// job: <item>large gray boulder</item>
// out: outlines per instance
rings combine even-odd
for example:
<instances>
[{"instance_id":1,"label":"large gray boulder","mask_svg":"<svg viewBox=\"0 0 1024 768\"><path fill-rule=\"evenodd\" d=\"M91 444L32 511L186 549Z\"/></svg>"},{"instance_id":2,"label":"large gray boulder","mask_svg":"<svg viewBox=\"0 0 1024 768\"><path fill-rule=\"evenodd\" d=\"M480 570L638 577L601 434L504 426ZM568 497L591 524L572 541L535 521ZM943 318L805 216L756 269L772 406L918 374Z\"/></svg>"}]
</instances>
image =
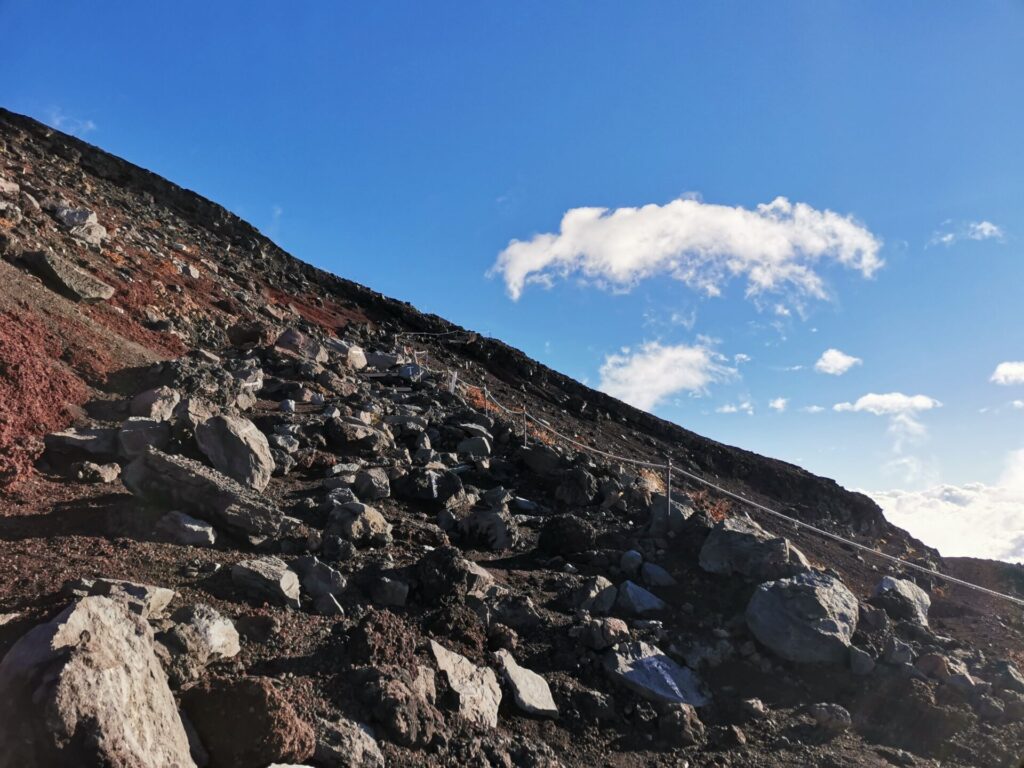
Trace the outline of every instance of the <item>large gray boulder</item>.
<instances>
[{"instance_id":1,"label":"large gray boulder","mask_svg":"<svg viewBox=\"0 0 1024 768\"><path fill-rule=\"evenodd\" d=\"M517 707L526 714L541 717L557 718L559 713L546 680L540 675L519 665L508 650L500 649L496 654L505 680L513 695L513 699Z\"/></svg>"},{"instance_id":2,"label":"large gray boulder","mask_svg":"<svg viewBox=\"0 0 1024 768\"><path fill-rule=\"evenodd\" d=\"M162 386L141 392L133 398L130 404L130 415L140 417L144 417L161 421L167 421L171 419L176 407L181 399L180 393L174 389L166 386Z\"/></svg>"},{"instance_id":3,"label":"large gray boulder","mask_svg":"<svg viewBox=\"0 0 1024 768\"><path fill-rule=\"evenodd\" d=\"M709 700L701 690L701 684L695 673L687 667L682 666L667 656L657 647L644 642L623 642L606 652L604 659L605 670L612 679L647 700L668 704L689 704L695 706L704 706Z\"/></svg>"},{"instance_id":4,"label":"large gray boulder","mask_svg":"<svg viewBox=\"0 0 1024 768\"><path fill-rule=\"evenodd\" d=\"M765 583L756 590L747 607L746 618L750 630L759 641L784 659L800 663L822 663L845 664L848 659L851 637L856 629L859 607L857 599L838 579L822 573L808 572L786 579Z\"/></svg>"},{"instance_id":5,"label":"large gray boulder","mask_svg":"<svg viewBox=\"0 0 1024 768\"><path fill-rule=\"evenodd\" d=\"M231 577L234 584L244 592L254 597L265 599L273 603L289 605L294 608L300 608L300 582L298 574L289 568L285 562L275 556L266 556L238 562L231 569Z\"/></svg>"},{"instance_id":6,"label":"large gray boulder","mask_svg":"<svg viewBox=\"0 0 1024 768\"><path fill-rule=\"evenodd\" d=\"M50 251L37 251L24 254L23 259L31 270L57 291L75 300L89 303L109 300L114 295L115 288L79 268L66 259Z\"/></svg>"},{"instance_id":7,"label":"large gray boulder","mask_svg":"<svg viewBox=\"0 0 1024 768\"><path fill-rule=\"evenodd\" d=\"M445 674L449 686L455 695L458 703L458 713L465 719L476 724L493 728L497 726L499 704L501 700L501 689L495 674L490 668L478 667L461 655L445 648L431 639L430 649L440 671Z\"/></svg>"},{"instance_id":8,"label":"large gray boulder","mask_svg":"<svg viewBox=\"0 0 1024 768\"><path fill-rule=\"evenodd\" d=\"M928 612L930 608L931 601L928 593L912 581L885 575L880 581L874 591L874 596L871 602L876 605L883 608L892 618L908 620L923 627L928 627Z\"/></svg>"},{"instance_id":9,"label":"large gray boulder","mask_svg":"<svg viewBox=\"0 0 1024 768\"><path fill-rule=\"evenodd\" d=\"M702 547L699 558L699 565L707 572L725 575L736 573L761 581L781 578L809 570L809 565L804 555L784 538L771 535L762 529L760 525L746 517L732 517L721 521L714 526Z\"/></svg>"},{"instance_id":10,"label":"large gray boulder","mask_svg":"<svg viewBox=\"0 0 1024 768\"><path fill-rule=\"evenodd\" d=\"M94 595L74 603L49 622L33 628L13 646L0 665L0 768L103 765L112 768L134 768L146 766L173 768L194 767L187 737L166 677L155 654L153 635L148 623L115 600Z\"/></svg>"},{"instance_id":11,"label":"large gray boulder","mask_svg":"<svg viewBox=\"0 0 1024 768\"><path fill-rule=\"evenodd\" d=\"M270 481L275 465L266 436L248 418L218 414L196 427L195 434L199 447L216 469L228 476L256 490L262 491Z\"/></svg>"},{"instance_id":12,"label":"large gray boulder","mask_svg":"<svg viewBox=\"0 0 1024 768\"><path fill-rule=\"evenodd\" d=\"M177 507L191 515L255 541L260 541L279 533L283 519L282 513L253 490L198 462L181 456L172 455L150 448L128 465L122 473L122 481L128 490L152 504L165 507Z\"/></svg>"}]
</instances>

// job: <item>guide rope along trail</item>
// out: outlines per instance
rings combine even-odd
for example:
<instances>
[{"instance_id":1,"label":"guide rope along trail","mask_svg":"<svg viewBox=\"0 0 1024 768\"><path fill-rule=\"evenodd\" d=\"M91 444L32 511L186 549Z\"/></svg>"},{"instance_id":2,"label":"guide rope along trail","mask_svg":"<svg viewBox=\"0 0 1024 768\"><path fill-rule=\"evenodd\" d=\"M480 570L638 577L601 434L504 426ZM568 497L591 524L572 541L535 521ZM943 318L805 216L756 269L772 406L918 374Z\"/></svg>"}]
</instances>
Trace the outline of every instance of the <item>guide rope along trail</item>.
<instances>
[{"instance_id":1,"label":"guide rope along trail","mask_svg":"<svg viewBox=\"0 0 1024 768\"><path fill-rule=\"evenodd\" d=\"M1024 607L1023 599L978 585L880 551L876 549L790 516L731 491L700 476L673 465L670 458L664 464L615 454L581 442L556 430L547 422L535 416L524 407L517 410L511 409L499 401L491 394L486 386L476 386L460 381L456 385L462 389L476 388L482 392L485 403L489 402L512 419L521 418L523 422L524 443L528 436L525 424L527 420L561 440L586 452L620 462L646 468L666 471L666 475L670 494L672 474L677 473L695 482L754 509L808 531L900 566ZM405 336L427 336L442 337L463 334L469 337L476 337L472 333L460 331L441 333L402 333L396 335L396 339ZM445 373L418 363L423 368L437 375ZM426 356L426 351L418 351Z\"/></svg>"}]
</instances>

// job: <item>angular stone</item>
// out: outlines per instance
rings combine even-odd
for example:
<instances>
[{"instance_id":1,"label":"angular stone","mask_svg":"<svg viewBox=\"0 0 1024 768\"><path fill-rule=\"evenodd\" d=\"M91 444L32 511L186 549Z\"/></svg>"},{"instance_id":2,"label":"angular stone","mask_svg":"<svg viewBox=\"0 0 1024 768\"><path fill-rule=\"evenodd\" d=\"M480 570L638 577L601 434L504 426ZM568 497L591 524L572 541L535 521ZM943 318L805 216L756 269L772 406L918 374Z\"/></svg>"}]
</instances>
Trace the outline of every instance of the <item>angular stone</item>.
<instances>
[{"instance_id":1,"label":"angular stone","mask_svg":"<svg viewBox=\"0 0 1024 768\"><path fill-rule=\"evenodd\" d=\"M367 359L364 351L360 346L341 340L332 338L327 340L326 344L330 350L339 354L344 365L354 370L361 370L367 366Z\"/></svg>"},{"instance_id":2,"label":"angular stone","mask_svg":"<svg viewBox=\"0 0 1024 768\"><path fill-rule=\"evenodd\" d=\"M472 458L477 458L486 457L491 455L491 446L489 441L483 437L469 437L460 441L456 449L458 454L464 456L468 456Z\"/></svg>"},{"instance_id":3,"label":"angular stone","mask_svg":"<svg viewBox=\"0 0 1024 768\"><path fill-rule=\"evenodd\" d=\"M275 467L268 440L253 422L243 417L224 415L217 415L200 424L195 431L196 440L200 448L216 469L243 484L260 491L268 485Z\"/></svg>"},{"instance_id":4,"label":"angular stone","mask_svg":"<svg viewBox=\"0 0 1024 768\"><path fill-rule=\"evenodd\" d=\"M890 616L897 619L905 619L924 627L928 627L928 612L931 604L930 595L912 581L885 575L875 588L872 602L885 609Z\"/></svg>"},{"instance_id":5,"label":"angular stone","mask_svg":"<svg viewBox=\"0 0 1024 768\"><path fill-rule=\"evenodd\" d=\"M318 363L327 362L329 354L326 348L320 343L294 328L289 328L280 335L275 342L275 346L280 349L285 350L301 357L307 358Z\"/></svg>"},{"instance_id":6,"label":"angular stone","mask_svg":"<svg viewBox=\"0 0 1024 768\"><path fill-rule=\"evenodd\" d=\"M294 570L300 575L303 589L314 598L318 598L324 595L338 596L343 591L346 585L346 580L342 574L314 556L308 555L296 559L293 565Z\"/></svg>"},{"instance_id":7,"label":"angular stone","mask_svg":"<svg viewBox=\"0 0 1024 768\"><path fill-rule=\"evenodd\" d=\"M707 572L724 575L738 573L760 581L783 578L810 569L806 558L784 538L774 536L766 532L756 522L744 517L731 517L717 523L712 529L701 549L699 564Z\"/></svg>"},{"instance_id":8,"label":"angular stone","mask_svg":"<svg viewBox=\"0 0 1024 768\"><path fill-rule=\"evenodd\" d=\"M638 616L644 616L657 613L668 609L667 604L655 595L631 581L628 580L619 585L615 604L617 609L629 615Z\"/></svg>"},{"instance_id":9,"label":"angular stone","mask_svg":"<svg viewBox=\"0 0 1024 768\"><path fill-rule=\"evenodd\" d=\"M88 592L92 595L106 596L124 603L130 611L145 619L161 614L177 594L174 590L154 585L144 584L123 580L103 578L96 578Z\"/></svg>"},{"instance_id":10,"label":"angular stone","mask_svg":"<svg viewBox=\"0 0 1024 768\"><path fill-rule=\"evenodd\" d=\"M242 561L232 566L231 575L233 583L243 591L254 596L264 598L275 603L289 605L294 608L300 608L300 583L298 575L288 567L284 561L271 555Z\"/></svg>"},{"instance_id":11,"label":"angular stone","mask_svg":"<svg viewBox=\"0 0 1024 768\"><path fill-rule=\"evenodd\" d=\"M604 650L619 643L628 641L630 636L628 627L625 622L617 618L589 618L585 622L580 632L580 640L585 646L594 650Z\"/></svg>"},{"instance_id":12,"label":"angular stone","mask_svg":"<svg viewBox=\"0 0 1024 768\"><path fill-rule=\"evenodd\" d=\"M109 300L115 294L115 289L111 286L79 268L67 260L51 251L37 251L24 254L23 259L36 274L57 291L76 300L86 302L96 302Z\"/></svg>"},{"instance_id":13,"label":"angular stone","mask_svg":"<svg viewBox=\"0 0 1024 768\"><path fill-rule=\"evenodd\" d=\"M73 475L78 481L89 483L97 483L108 484L113 482L120 476L120 467L117 463L99 464L91 462L85 461L76 464L72 468Z\"/></svg>"},{"instance_id":14,"label":"angular stone","mask_svg":"<svg viewBox=\"0 0 1024 768\"><path fill-rule=\"evenodd\" d=\"M170 441L171 434L170 425L166 422L144 417L131 417L124 421L118 434L118 445L120 454L127 459L133 459L144 453L151 448L159 450L165 449Z\"/></svg>"},{"instance_id":15,"label":"angular stone","mask_svg":"<svg viewBox=\"0 0 1024 768\"><path fill-rule=\"evenodd\" d=\"M609 612L615 604L618 592L617 588L605 577L597 576L587 580L573 592L572 601L577 608L597 614L604 614Z\"/></svg>"},{"instance_id":16,"label":"angular stone","mask_svg":"<svg viewBox=\"0 0 1024 768\"><path fill-rule=\"evenodd\" d=\"M171 628L161 633L157 639L162 648L170 677L179 685L199 677L210 662L235 657L240 651L239 635L233 623L210 606L203 604L198 604L180 609L171 617L175 623Z\"/></svg>"},{"instance_id":17,"label":"angular stone","mask_svg":"<svg viewBox=\"0 0 1024 768\"><path fill-rule=\"evenodd\" d=\"M171 511L158 520L156 526L158 530L165 534L175 543L191 546L209 547L214 545L216 541L216 530L208 523L178 511Z\"/></svg>"},{"instance_id":18,"label":"angular stone","mask_svg":"<svg viewBox=\"0 0 1024 768\"><path fill-rule=\"evenodd\" d=\"M641 578L644 583L649 586L656 586L665 587L677 585L676 579L664 568L656 564L647 562L642 565L640 571Z\"/></svg>"},{"instance_id":19,"label":"angular stone","mask_svg":"<svg viewBox=\"0 0 1024 768\"><path fill-rule=\"evenodd\" d=\"M526 714L541 717L558 718L558 709L553 699L547 682L541 675L520 666L509 651L501 648L496 655L505 679L513 694L513 698L518 708Z\"/></svg>"},{"instance_id":20,"label":"angular stone","mask_svg":"<svg viewBox=\"0 0 1024 768\"><path fill-rule=\"evenodd\" d=\"M825 574L809 572L787 579L762 584L754 593L746 610L747 623L751 631L760 642L785 659L800 663L812 663L816 662L842 664L847 662L851 637L856 629L859 605L857 599L839 580Z\"/></svg>"},{"instance_id":21,"label":"angular stone","mask_svg":"<svg viewBox=\"0 0 1024 768\"><path fill-rule=\"evenodd\" d=\"M44 442L47 453L61 456L88 455L98 457L114 456L117 452L117 428L70 428L60 432L48 434L44 437Z\"/></svg>"},{"instance_id":22,"label":"angular stone","mask_svg":"<svg viewBox=\"0 0 1024 768\"><path fill-rule=\"evenodd\" d=\"M353 488L359 499L365 502L370 502L389 497L391 493L389 479L386 471L381 468L371 468L358 472L354 479Z\"/></svg>"},{"instance_id":23,"label":"angular stone","mask_svg":"<svg viewBox=\"0 0 1024 768\"><path fill-rule=\"evenodd\" d=\"M371 730L367 725L343 718L333 721L320 720L317 729L317 742L314 754L315 760L322 765L343 768L384 768L385 760Z\"/></svg>"},{"instance_id":24,"label":"angular stone","mask_svg":"<svg viewBox=\"0 0 1024 768\"><path fill-rule=\"evenodd\" d=\"M390 543L392 527L378 510L368 505L357 502L349 502L338 507L331 512L328 529L337 528L345 538L357 544L383 546Z\"/></svg>"},{"instance_id":25,"label":"angular stone","mask_svg":"<svg viewBox=\"0 0 1024 768\"><path fill-rule=\"evenodd\" d=\"M580 507L589 505L593 503L598 491L598 484L596 479L592 474L582 467L575 467L564 474L562 481L556 490L555 496L557 500L568 506Z\"/></svg>"},{"instance_id":26,"label":"angular stone","mask_svg":"<svg viewBox=\"0 0 1024 768\"><path fill-rule=\"evenodd\" d=\"M484 546L493 551L501 551L513 548L518 540L518 529L512 517L504 510L494 510L476 509L459 521L458 527L462 535L470 542Z\"/></svg>"},{"instance_id":27,"label":"angular stone","mask_svg":"<svg viewBox=\"0 0 1024 768\"><path fill-rule=\"evenodd\" d=\"M283 516L280 511L262 499L257 493L226 476L193 460L149 449L125 468L122 475L122 482L132 492L152 504L183 508L193 515L239 534L258 539L276 535L281 527Z\"/></svg>"},{"instance_id":28,"label":"angular stone","mask_svg":"<svg viewBox=\"0 0 1024 768\"><path fill-rule=\"evenodd\" d=\"M497 726L498 710L501 699L501 688L493 671L488 668L477 667L464 657L443 647L431 639L430 648L440 671L446 675L449 687L455 694L458 701L458 713L465 719L474 723L492 728Z\"/></svg>"},{"instance_id":29,"label":"angular stone","mask_svg":"<svg viewBox=\"0 0 1024 768\"><path fill-rule=\"evenodd\" d=\"M130 412L132 416L144 417L161 421L170 421L176 407L182 398L177 390L164 386L156 388L144 391L135 396L130 403Z\"/></svg>"},{"instance_id":30,"label":"angular stone","mask_svg":"<svg viewBox=\"0 0 1024 768\"><path fill-rule=\"evenodd\" d=\"M94 596L72 604L52 620L29 631L7 653L0 664L0 744L4 744L0 766L101 765L112 767L194 768L186 733L165 675L154 652L153 634L147 622L110 598Z\"/></svg>"},{"instance_id":31,"label":"angular stone","mask_svg":"<svg viewBox=\"0 0 1024 768\"><path fill-rule=\"evenodd\" d=\"M710 701L700 690L700 682L695 673L687 667L683 667L660 651L657 647L644 642L619 643L605 654L604 667L613 680L650 701L672 704L679 703L701 707Z\"/></svg>"}]
</instances>

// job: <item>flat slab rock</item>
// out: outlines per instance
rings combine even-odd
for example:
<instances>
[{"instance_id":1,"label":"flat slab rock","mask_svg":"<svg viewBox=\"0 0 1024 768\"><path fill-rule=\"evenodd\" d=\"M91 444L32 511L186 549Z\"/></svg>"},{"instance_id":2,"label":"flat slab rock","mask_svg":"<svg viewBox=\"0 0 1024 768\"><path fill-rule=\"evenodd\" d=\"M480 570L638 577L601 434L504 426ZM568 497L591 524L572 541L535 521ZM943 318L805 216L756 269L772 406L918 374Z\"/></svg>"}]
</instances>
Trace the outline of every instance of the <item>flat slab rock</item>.
<instances>
[{"instance_id":1,"label":"flat slab rock","mask_svg":"<svg viewBox=\"0 0 1024 768\"><path fill-rule=\"evenodd\" d=\"M272 555L238 562L231 569L232 582L245 592L264 598L276 603L290 605L295 608L300 608L300 582L298 574L291 570L284 561Z\"/></svg>"},{"instance_id":2,"label":"flat slab rock","mask_svg":"<svg viewBox=\"0 0 1024 768\"><path fill-rule=\"evenodd\" d=\"M279 533L283 519L281 512L262 498L257 492L198 462L181 456L167 454L153 448L148 448L123 470L122 481L128 490L154 505L179 508L191 515L250 538L263 539Z\"/></svg>"},{"instance_id":3,"label":"flat slab rock","mask_svg":"<svg viewBox=\"0 0 1024 768\"><path fill-rule=\"evenodd\" d=\"M527 714L535 716L557 718L559 713L546 680L540 675L519 665L509 651L501 649L497 654L504 678L512 691L514 700L518 708Z\"/></svg>"},{"instance_id":4,"label":"flat slab rock","mask_svg":"<svg viewBox=\"0 0 1024 768\"><path fill-rule=\"evenodd\" d=\"M459 714L468 721L493 728L497 726L499 705L502 697L500 685L494 672L490 668L478 667L463 656L447 649L431 639L430 648L438 667L446 676L450 687L458 698Z\"/></svg>"},{"instance_id":5,"label":"flat slab rock","mask_svg":"<svg viewBox=\"0 0 1024 768\"><path fill-rule=\"evenodd\" d=\"M0 766L7 768L52 765L102 765L114 768L149 766L156 768L194 768L186 732L165 675L154 651L153 633L146 621L128 611L122 603L106 597L94 596L78 600L53 619L30 630L7 653L0 664Z\"/></svg>"},{"instance_id":6,"label":"flat slab rock","mask_svg":"<svg viewBox=\"0 0 1024 768\"><path fill-rule=\"evenodd\" d=\"M701 707L710 701L701 691L701 683L693 671L679 664L667 656L657 647L644 642L619 643L604 656L604 667L612 679L646 699L657 702L687 704Z\"/></svg>"},{"instance_id":7,"label":"flat slab rock","mask_svg":"<svg viewBox=\"0 0 1024 768\"><path fill-rule=\"evenodd\" d=\"M115 289L111 286L79 268L66 259L48 251L36 251L24 254L23 258L27 265L41 278L52 287L71 298L86 302L96 302L109 300L115 294Z\"/></svg>"}]
</instances>

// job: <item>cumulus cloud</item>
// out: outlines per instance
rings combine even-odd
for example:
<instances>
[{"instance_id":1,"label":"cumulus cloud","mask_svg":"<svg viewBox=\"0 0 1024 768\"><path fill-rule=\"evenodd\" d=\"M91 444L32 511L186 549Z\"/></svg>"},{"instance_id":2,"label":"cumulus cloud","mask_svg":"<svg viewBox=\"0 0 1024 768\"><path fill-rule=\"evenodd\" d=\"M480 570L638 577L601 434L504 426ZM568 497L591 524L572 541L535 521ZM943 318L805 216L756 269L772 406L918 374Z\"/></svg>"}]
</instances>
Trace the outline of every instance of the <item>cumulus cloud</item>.
<instances>
[{"instance_id":1,"label":"cumulus cloud","mask_svg":"<svg viewBox=\"0 0 1024 768\"><path fill-rule=\"evenodd\" d=\"M663 345L658 342L647 342L634 350L625 347L621 352L607 356L600 369L599 390L644 410L651 410L666 398L679 392L705 393L709 384L727 379L735 374L735 370L723 364L721 355L706 345Z\"/></svg>"},{"instance_id":2,"label":"cumulus cloud","mask_svg":"<svg viewBox=\"0 0 1024 768\"><path fill-rule=\"evenodd\" d=\"M950 220L946 220L940 228L934 232L930 241L929 245L942 245L949 246L961 240L971 240L978 241L994 239L1001 240L1005 239L1005 231L999 226L987 220L973 221L957 225Z\"/></svg>"},{"instance_id":3,"label":"cumulus cloud","mask_svg":"<svg viewBox=\"0 0 1024 768\"><path fill-rule=\"evenodd\" d=\"M1008 455L1002 475L996 484L938 485L923 491L891 490L869 494L883 510L890 521L906 529L947 556L970 556L1024 563L1024 450L1017 450Z\"/></svg>"},{"instance_id":4,"label":"cumulus cloud","mask_svg":"<svg viewBox=\"0 0 1024 768\"><path fill-rule=\"evenodd\" d=\"M851 368L862 363L862 359L847 354L835 348L830 348L825 351L814 365L815 370L821 373L838 376L844 374Z\"/></svg>"},{"instance_id":5,"label":"cumulus cloud","mask_svg":"<svg viewBox=\"0 0 1024 768\"><path fill-rule=\"evenodd\" d=\"M784 412L788 405L788 398L778 397L769 401L769 407L774 410L780 412Z\"/></svg>"},{"instance_id":6,"label":"cumulus cloud","mask_svg":"<svg viewBox=\"0 0 1024 768\"><path fill-rule=\"evenodd\" d=\"M901 453L906 442L921 439L926 435L926 426L916 417L919 413L941 407L941 402L925 395L915 395L911 396L898 392L882 394L870 393L861 397L854 403L844 402L833 405L833 410L840 412L863 412L889 418L889 432L895 438L894 449L897 453Z\"/></svg>"},{"instance_id":7,"label":"cumulus cloud","mask_svg":"<svg viewBox=\"0 0 1024 768\"><path fill-rule=\"evenodd\" d=\"M552 285L556 279L576 275L608 288L627 289L644 279L663 274L709 295L718 295L727 279L738 277L746 279L748 296L787 291L822 299L826 294L823 280L814 268L821 262L831 261L870 277L884 264L878 254L882 242L853 218L780 197L753 210L707 203L685 196L668 203L613 209L594 207L573 208L563 215L559 232L539 234L526 241L513 240L502 252L488 274L501 274L510 297L517 301L528 284Z\"/></svg>"},{"instance_id":8,"label":"cumulus cloud","mask_svg":"<svg viewBox=\"0 0 1024 768\"><path fill-rule=\"evenodd\" d=\"M990 382L1002 385L1011 385L1024 384L1024 361L1015 361L1013 362L1003 362L999 363L990 378Z\"/></svg>"},{"instance_id":9,"label":"cumulus cloud","mask_svg":"<svg viewBox=\"0 0 1024 768\"><path fill-rule=\"evenodd\" d=\"M749 400L741 400L734 404L730 402L725 404L725 406L719 406L715 411L716 414L745 414L749 416L754 416L754 403Z\"/></svg>"}]
</instances>

